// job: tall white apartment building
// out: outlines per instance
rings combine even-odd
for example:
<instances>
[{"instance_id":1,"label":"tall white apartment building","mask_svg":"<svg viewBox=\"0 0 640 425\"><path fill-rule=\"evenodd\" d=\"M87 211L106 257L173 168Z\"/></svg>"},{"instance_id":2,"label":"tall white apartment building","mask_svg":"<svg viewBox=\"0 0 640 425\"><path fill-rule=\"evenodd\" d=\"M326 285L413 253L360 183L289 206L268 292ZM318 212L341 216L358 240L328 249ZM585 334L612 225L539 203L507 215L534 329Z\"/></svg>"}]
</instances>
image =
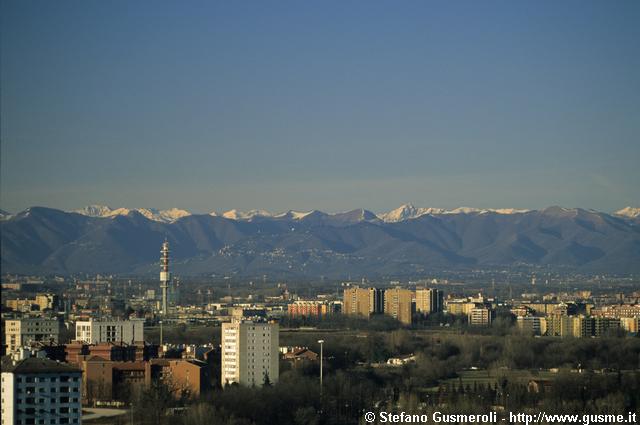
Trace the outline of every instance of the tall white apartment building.
<instances>
[{"instance_id":1,"label":"tall white apartment building","mask_svg":"<svg viewBox=\"0 0 640 425\"><path fill-rule=\"evenodd\" d=\"M107 321L99 320L80 321L76 322L76 340L91 344L110 342L118 343L123 342L129 344L144 341L144 319L134 319L132 320Z\"/></svg>"},{"instance_id":2,"label":"tall white apartment building","mask_svg":"<svg viewBox=\"0 0 640 425\"><path fill-rule=\"evenodd\" d=\"M274 383L278 381L279 373L279 325L275 323L270 323L263 321L255 321L248 319L242 319L228 323L222 323L222 353L221 382L223 386L233 383L249 386L262 386L267 378L269 382Z\"/></svg>"},{"instance_id":3,"label":"tall white apartment building","mask_svg":"<svg viewBox=\"0 0 640 425\"><path fill-rule=\"evenodd\" d=\"M7 320L5 323L5 338L8 353L14 353L22 347L27 346L34 342L50 342L57 343L60 332L60 323L57 319L53 319L34 317L36 318L25 318L14 320Z\"/></svg>"},{"instance_id":4,"label":"tall white apartment building","mask_svg":"<svg viewBox=\"0 0 640 425\"><path fill-rule=\"evenodd\" d=\"M36 425L81 424L81 393L82 371L67 364L41 358L32 357L17 361L7 357L2 360L1 387L2 425Z\"/></svg>"}]
</instances>

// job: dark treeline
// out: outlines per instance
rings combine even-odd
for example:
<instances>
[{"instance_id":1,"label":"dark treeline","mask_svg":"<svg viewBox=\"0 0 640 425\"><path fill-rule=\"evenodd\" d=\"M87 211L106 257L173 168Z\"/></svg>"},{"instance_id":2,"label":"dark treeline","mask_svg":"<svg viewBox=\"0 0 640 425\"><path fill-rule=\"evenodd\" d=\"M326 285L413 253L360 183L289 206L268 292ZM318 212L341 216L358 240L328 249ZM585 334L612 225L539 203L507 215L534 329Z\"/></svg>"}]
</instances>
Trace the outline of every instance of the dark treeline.
<instances>
[{"instance_id":1,"label":"dark treeline","mask_svg":"<svg viewBox=\"0 0 640 425\"><path fill-rule=\"evenodd\" d=\"M188 425L211 424L357 424L365 411L397 411L427 413L435 411L458 413L486 413L496 406L512 411L540 409L550 413L626 413L640 408L640 338L563 339L517 335L498 336L435 332L411 329L397 329L392 331L320 332L283 332L280 345L308 346L316 351L319 335L325 340L325 378L322 395L319 386L319 367L316 362L295 369L282 361L279 382L259 388L233 386L210 391L197 400L182 400L173 396L165 386L154 386L134 399L133 421L137 424L181 424ZM374 366L390 357L413 353L416 362L396 367ZM493 379L476 381L465 378L465 371L471 368ZM543 371L550 368L560 368L556 374ZM121 423L127 423L129 419L121 417Z\"/></svg>"},{"instance_id":2,"label":"dark treeline","mask_svg":"<svg viewBox=\"0 0 640 425\"><path fill-rule=\"evenodd\" d=\"M199 344L197 345L214 344L215 347L220 344L220 326L202 325L188 325L184 323L164 325L163 330L163 343L176 344ZM160 329L158 325L151 328L145 328L145 340L152 343L158 344L160 340Z\"/></svg>"},{"instance_id":3,"label":"dark treeline","mask_svg":"<svg viewBox=\"0 0 640 425\"><path fill-rule=\"evenodd\" d=\"M386 331L397 329L438 329L442 328L453 329L459 332L490 335L505 335L519 333L515 326L516 317L508 310L498 310L497 314L490 327L474 327L468 326L467 316L447 314L441 312L427 315L414 314L412 326L404 325L390 316L381 314L373 315L369 318L339 314L327 315L322 318L310 317L290 317L286 316L280 319L281 327L288 328L313 327L319 329L340 329Z\"/></svg>"}]
</instances>

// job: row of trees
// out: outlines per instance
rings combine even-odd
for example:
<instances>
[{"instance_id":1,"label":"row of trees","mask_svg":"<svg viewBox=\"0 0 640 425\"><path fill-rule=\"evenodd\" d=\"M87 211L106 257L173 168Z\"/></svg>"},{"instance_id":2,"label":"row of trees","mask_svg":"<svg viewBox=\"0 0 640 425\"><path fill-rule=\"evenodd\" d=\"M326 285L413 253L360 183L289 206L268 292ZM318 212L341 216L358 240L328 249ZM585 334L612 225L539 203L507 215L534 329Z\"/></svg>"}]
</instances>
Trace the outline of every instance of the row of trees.
<instances>
[{"instance_id":1,"label":"row of trees","mask_svg":"<svg viewBox=\"0 0 640 425\"><path fill-rule=\"evenodd\" d=\"M640 373L601 374L561 372L549 387L541 387L540 391L532 391L527 383L506 375L494 384L454 384L441 386L436 392L404 391L396 386L397 381L385 379L374 371L341 371L328 376L321 394L317 377L297 371L284 372L278 384L255 388L233 386L209 394L181 409L167 391L155 386L139 397L133 418L135 424L221 425L226 424L250 425L271 424L362 424L362 415L368 411L403 411L407 413L488 413L497 406L501 406L507 411L520 411L543 410L548 413L624 414L638 411L640 406ZM121 417L121 424L127 420Z\"/></svg>"},{"instance_id":2,"label":"row of trees","mask_svg":"<svg viewBox=\"0 0 640 425\"><path fill-rule=\"evenodd\" d=\"M456 371L472 367L486 368L495 367L505 367L521 369L532 369L581 366L585 368L598 369L604 368L623 369L634 369L640 367L640 338L630 337L584 338L533 337L522 335L509 335L504 337L450 332L436 332L400 329L388 332L299 332L281 334L281 345L293 345L306 346L317 350L317 340L321 338L325 340L325 355L331 358L331 364L337 369L344 369L360 363L372 363L383 362L392 357L407 354L417 354L419 362L424 361L429 369L445 370L450 368L435 364L443 361Z\"/></svg>"},{"instance_id":3,"label":"row of trees","mask_svg":"<svg viewBox=\"0 0 640 425\"><path fill-rule=\"evenodd\" d=\"M259 388L233 386L212 391L198 400L181 400L161 386L155 386L134 397L133 424L168 424L198 425L203 424L359 424L365 411L376 410L427 413L436 410L455 413L486 413L496 404L509 410L542 409L549 413L625 413L640 408L640 338L560 339L509 335L504 337L418 330L399 329L391 331L322 332L299 332L283 333L281 344L315 347L320 335L325 341L324 389L320 392L318 363L310 363L300 368L282 367L279 382ZM563 368L551 380L534 391L522 377L522 369L527 369L529 375L536 376L538 369ZM389 357L410 353L417 355L415 363L393 368L370 365L385 360ZM474 382L461 378L461 371L472 367L486 369L488 375L496 378L491 382ZM121 424L129 420L123 417Z\"/></svg>"}]
</instances>

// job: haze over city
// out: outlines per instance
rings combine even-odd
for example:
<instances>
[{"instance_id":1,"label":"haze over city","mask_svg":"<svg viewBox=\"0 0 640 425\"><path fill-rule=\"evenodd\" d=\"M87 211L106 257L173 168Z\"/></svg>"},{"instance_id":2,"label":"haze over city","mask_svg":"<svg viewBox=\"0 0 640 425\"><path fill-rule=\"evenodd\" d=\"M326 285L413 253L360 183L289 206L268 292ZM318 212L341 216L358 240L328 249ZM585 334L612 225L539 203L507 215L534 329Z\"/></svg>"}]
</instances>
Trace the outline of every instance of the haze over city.
<instances>
[{"instance_id":1,"label":"haze over city","mask_svg":"<svg viewBox=\"0 0 640 425\"><path fill-rule=\"evenodd\" d=\"M1 208L14 213L37 204L71 211L92 203L124 207L182 208L195 212L260 209L275 211L319 209L332 212L363 208L382 213L407 202L423 207L536 208L558 205L612 212L640 201L640 121L636 115L640 107L640 5L636 2L544 2L540 3L468 2L280 2L276 3L172 2L3 2L0 20L2 63L0 71L2 124Z\"/></svg>"}]
</instances>

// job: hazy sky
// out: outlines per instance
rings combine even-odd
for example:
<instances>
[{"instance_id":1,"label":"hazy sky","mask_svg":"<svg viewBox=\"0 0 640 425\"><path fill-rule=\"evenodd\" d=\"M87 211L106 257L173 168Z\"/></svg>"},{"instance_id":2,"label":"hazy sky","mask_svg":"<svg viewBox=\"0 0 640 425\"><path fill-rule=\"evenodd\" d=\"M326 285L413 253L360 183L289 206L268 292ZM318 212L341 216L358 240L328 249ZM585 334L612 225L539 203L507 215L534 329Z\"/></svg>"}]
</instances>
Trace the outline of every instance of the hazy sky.
<instances>
[{"instance_id":1,"label":"hazy sky","mask_svg":"<svg viewBox=\"0 0 640 425\"><path fill-rule=\"evenodd\" d=\"M640 11L639 1L297 1L46 1L2 0L0 13L1 49L1 165L0 208L14 212L35 204L70 209L93 203L132 207L180 207L199 212L236 208L344 210L360 207L382 212L406 202L433 207L461 206L538 208L556 204L612 211L628 205L640 206Z\"/></svg>"}]
</instances>

